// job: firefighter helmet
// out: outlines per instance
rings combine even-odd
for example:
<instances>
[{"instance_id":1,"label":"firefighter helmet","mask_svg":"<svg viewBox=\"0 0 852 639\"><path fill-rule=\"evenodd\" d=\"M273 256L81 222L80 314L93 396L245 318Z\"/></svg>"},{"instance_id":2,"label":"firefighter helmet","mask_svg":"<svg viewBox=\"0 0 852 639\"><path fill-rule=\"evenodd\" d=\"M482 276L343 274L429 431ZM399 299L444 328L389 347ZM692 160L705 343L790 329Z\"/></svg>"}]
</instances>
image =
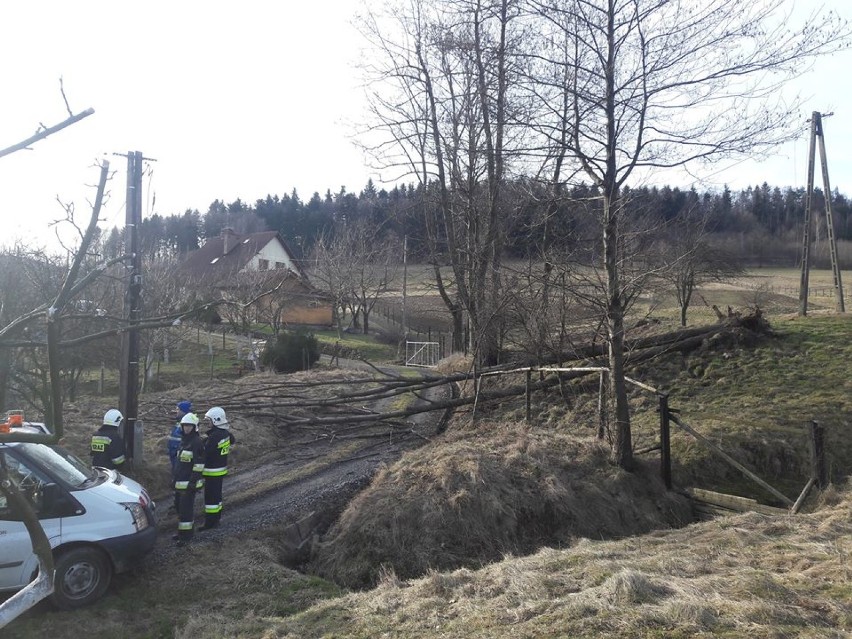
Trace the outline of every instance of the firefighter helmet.
<instances>
[{"instance_id":1,"label":"firefighter helmet","mask_svg":"<svg viewBox=\"0 0 852 639\"><path fill-rule=\"evenodd\" d=\"M197 429L199 421L199 418L195 414L190 412L183 416L180 421L181 426L189 424L193 426L194 429Z\"/></svg>"},{"instance_id":2,"label":"firefighter helmet","mask_svg":"<svg viewBox=\"0 0 852 639\"><path fill-rule=\"evenodd\" d=\"M103 425L115 426L119 426L123 419L122 413L117 409L109 409L105 414L103 420Z\"/></svg>"},{"instance_id":3,"label":"firefighter helmet","mask_svg":"<svg viewBox=\"0 0 852 639\"><path fill-rule=\"evenodd\" d=\"M226 427L228 421L224 410L220 407L213 407L205 413L205 418L210 420L214 426L221 427Z\"/></svg>"}]
</instances>

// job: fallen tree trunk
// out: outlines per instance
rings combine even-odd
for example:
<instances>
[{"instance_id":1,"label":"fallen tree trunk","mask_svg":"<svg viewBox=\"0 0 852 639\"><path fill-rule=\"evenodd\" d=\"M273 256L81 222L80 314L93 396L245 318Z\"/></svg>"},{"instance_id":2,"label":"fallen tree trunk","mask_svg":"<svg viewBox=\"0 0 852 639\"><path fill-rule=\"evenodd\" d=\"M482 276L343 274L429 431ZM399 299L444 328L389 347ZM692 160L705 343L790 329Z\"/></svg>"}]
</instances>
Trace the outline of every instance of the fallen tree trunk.
<instances>
[{"instance_id":1,"label":"fallen tree trunk","mask_svg":"<svg viewBox=\"0 0 852 639\"><path fill-rule=\"evenodd\" d=\"M573 351L573 366L567 365L557 373L545 367L535 367L541 378L527 385L526 381L498 388L487 388L477 393L462 393L443 400L430 400L423 395L429 389L450 384L459 385L486 377L527 370L504 365L472 371L414 379L406 378L372 366L379 375L348 377L310 382L275 381L225 397L216 397L216 403L227 410L234 410L247 417L271 419L284 428L302 430L306 435L324 439L385 422L385 434L389 422L399 422L423 413L455 410L476 403L487 404L545 389L597 373L590 369L606 365L601 353L601 360L589 359L590 354L599 353L600 346L590 345ZM708 326L678 330L670 333L634 340L628 343L628 363L635 364L648 361L671 352L690 352L715 336L724 339L735 334L743 325L742 318L733 317L721 323ZM396 407L407 394L424 400ZM376 409L383 402L392 404L391 410ZM323 388L327 397L317 397L317 388ZM395 435L400 434L399 427L391 429Z\"/></svg>"}]
</instances>

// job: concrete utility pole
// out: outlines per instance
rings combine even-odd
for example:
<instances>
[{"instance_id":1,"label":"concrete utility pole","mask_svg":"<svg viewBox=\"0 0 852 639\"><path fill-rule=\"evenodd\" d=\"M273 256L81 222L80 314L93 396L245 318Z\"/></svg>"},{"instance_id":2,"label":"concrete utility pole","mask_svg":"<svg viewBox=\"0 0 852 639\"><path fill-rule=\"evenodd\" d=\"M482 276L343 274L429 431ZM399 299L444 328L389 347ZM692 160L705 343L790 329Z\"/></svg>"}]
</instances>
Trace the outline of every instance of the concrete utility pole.
<instances>
[{"instance_id":1,"label":"concrete utility pole","mask_svg":"<svg viewBox=\"0 0 852 639\"><path fill-rule=\"evenodd\" d=\"M130 328L122 334L122 341L120 371L120 390L119 407L125 419L123 426L126 454L131 461L136 457L135 452L139 449L141 457L141 432L138 446L136 440L136 431L138 407L139 377L139 336L137 326L141 317L141 290L142 286L141 263L141 254L139 250L139 231L141 227L142 211L142 153L138 151L126 154L128 163L126 207L125 242L125 254L130 257L128 272L128 285L124 302L124 316Z\"/></svg>"},{"instance_id":2,"label":"concrete utility pole","mask_svg":"<svg viewBox=\"0 0 852 639\"><path fill-rule=\"evenodd\" d=\"M841 272L838 259L831 207L831 191L829 179L822 121L823 114L813 111L811 121L811 135L809 153L807 190L805 204L805 213L803 239L803 247L799 301L800 305L799 316L807 315L810 260L810 232L811 228L815 162L817 137L819 139L819 147L823 180L827 235L833 272L837 312L845 312L845 307L842 284ZM825 117L833 115L829 112Z\"/></svg>"}]
</instances>

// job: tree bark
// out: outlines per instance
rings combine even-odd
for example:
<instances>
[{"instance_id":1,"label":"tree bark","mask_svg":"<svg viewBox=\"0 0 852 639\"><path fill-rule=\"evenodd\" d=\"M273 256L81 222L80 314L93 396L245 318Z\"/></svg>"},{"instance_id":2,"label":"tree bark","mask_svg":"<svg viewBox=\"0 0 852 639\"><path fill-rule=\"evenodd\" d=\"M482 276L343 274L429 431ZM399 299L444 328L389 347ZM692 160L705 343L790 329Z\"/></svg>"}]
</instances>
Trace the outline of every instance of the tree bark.
<instances>
[{"instance_id":1,"label":"tree bark","mask_svg":"<svg viewBox=\"0 0 852 639\"><path fill-rule=\"evenodd\" d=\"M615 440L613 448L613 458L616 464L626 470L631 470L633 466L632 439L628 400L625 380L624 357L624 309L619 279L618 258L618 241L616 203L611 195L604 195L604 255L607 283L607 310L609 374L610 392L614 406Z\"/></svg>"}]
</instances>

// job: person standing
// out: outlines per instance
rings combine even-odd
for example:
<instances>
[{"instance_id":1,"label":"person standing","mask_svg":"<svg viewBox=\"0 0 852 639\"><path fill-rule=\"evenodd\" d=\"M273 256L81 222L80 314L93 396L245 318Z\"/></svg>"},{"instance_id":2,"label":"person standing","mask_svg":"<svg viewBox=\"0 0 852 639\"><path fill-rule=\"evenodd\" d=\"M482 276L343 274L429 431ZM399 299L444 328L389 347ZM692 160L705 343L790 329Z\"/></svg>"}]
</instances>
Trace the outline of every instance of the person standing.
<instances>
[{"instance_id":1,"label":"person standing","mask_svg":"<svg viewBox=\"0 0 852 639\"><path fill-rule=\"evenodd\" d=\"M229 431L229 424L224 410L220 407L213 407L205 413L205 419L209 421L210 427L206 434L203 477L204 481L205 522L198 530L207 530L218 527L223 507L222 496L223 479L228 473L228 456L235 439Z\"/></svg>"},{"instance_id":2,"label":"person standing","mask_svg":"<svg viewBox=\"0 0 852 639\"><path fill-rule=\"evenodd\" d=\"M188 413L192 412L192 401L184 400L176 403L176 421L169 437L167 447L173 477L176 470L177 462L177 455L181 442L183 434L181 424L181 419Z\"/></svg>"},{"instance_id":3,"label":"person standing","mask_svg":"<svg viewBox=\"0 0 852 639\"><path fill-rule=\"evenodd\" d=\"M176 508L178 515L178 533L173 537L181 547L192 540L194 532L194 506L196 491L200 489L204 482L202 475L204 464L205 447L198 430L199 418L193 413L189 412L182 417L180 423L182 434L181 442L177 454L177 465L175 473L175 480Z\"/></svg>"},{"instance_id":4,"label":"person standing","mask_svg":"<svg viewBox=\"0 0 852 639\"><path fill-rule=\"evenodd\" d=\"M120 470L126 461L124 440L120 437L119 428L123 420L123 414L118 410L113 408L107 411L103 418L102 426L93 435L91 441L91 448L92 466Z\"/></svg>"}]
</instances>

